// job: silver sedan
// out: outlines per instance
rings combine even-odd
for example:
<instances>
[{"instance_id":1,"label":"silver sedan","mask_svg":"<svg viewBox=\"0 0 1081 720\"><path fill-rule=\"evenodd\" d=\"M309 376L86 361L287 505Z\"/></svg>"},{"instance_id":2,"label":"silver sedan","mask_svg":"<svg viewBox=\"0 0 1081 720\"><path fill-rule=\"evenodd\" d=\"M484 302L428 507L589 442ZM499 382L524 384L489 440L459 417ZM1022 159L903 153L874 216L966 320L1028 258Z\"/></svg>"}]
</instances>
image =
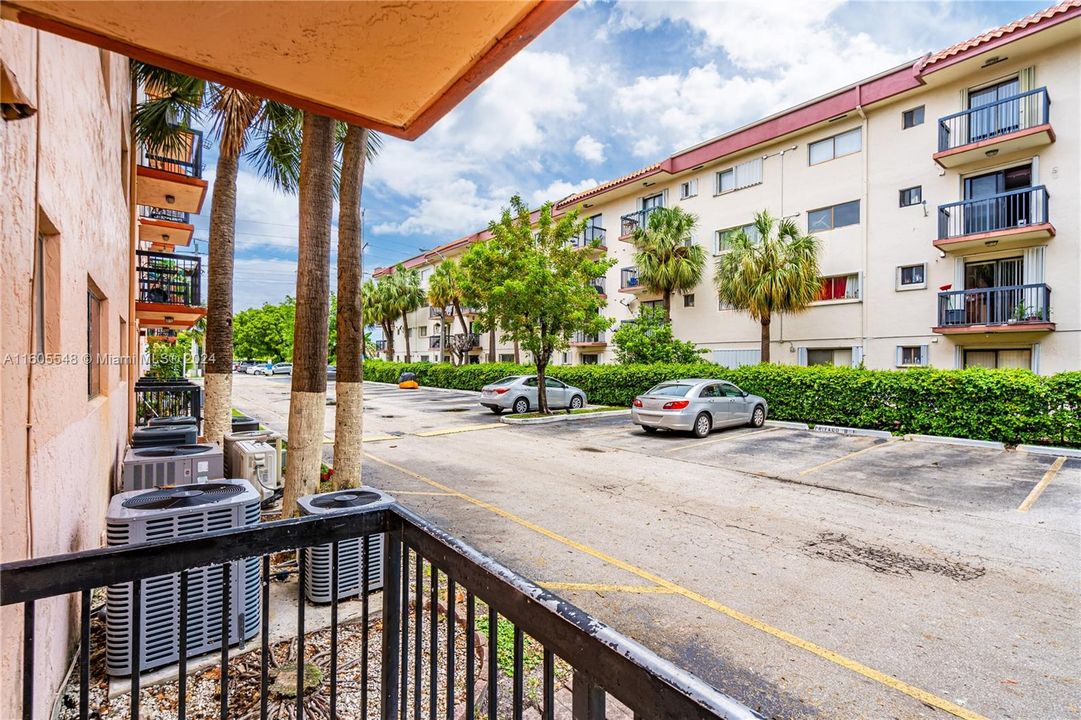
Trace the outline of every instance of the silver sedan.
<instances>
[{"instance_id":1,"label":"silver sedan","mask_svg":"<svg viewBox=\"0 0 1081 720\"><path fill-rule=\"evenodd\" d=\"M682 379L659 384L634 400L632 408L632 421L650 433L662 429L691 432L698 437L705 437L715 428L742 425L761 427L766 420L768 405L762 397L748 394L729 382L712 379Z\"/></svg>"},{"instance_id":2,"label":"silver sedan","mask_svg":"<svg viewBox=\"0 0 1081 720\"><path fill-rule=\"evenodd\" d=\"M539 406L538 395L538 379L536 375L524 375L520 376L509 376L482 388L480 404L496 414L509 410L519 414L537 410ZM561 408L580 409L586 405L586 393L581 389L567 384L554 378L545 378L546 397L550 408Z\"/></svg>"}]
</instances>

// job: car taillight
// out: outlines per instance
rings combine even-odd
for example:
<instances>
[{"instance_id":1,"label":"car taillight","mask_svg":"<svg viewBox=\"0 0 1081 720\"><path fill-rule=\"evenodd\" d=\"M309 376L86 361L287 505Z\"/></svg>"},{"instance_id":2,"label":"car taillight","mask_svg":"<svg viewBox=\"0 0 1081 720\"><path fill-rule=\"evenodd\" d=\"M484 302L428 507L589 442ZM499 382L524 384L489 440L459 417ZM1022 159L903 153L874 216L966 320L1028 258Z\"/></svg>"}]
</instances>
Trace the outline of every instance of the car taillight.
<instances>
[{"instance_id":1,"label":"car taillight","mask_svg":"<svg viewBox=\"0 0 1081 720\"><path fill-rule=\"evenodd\" d=\"M641 400L637 398L635 398L633 402L633 406L636 407L643 407L643 404Z\"/></svg>"},{"instance_id":2,"label":"car taillight","mask_svg":"<svg viewBox=\"0 0 1081 720\"><path fill-rule=\"evenodd\" d=\"M689 401L685 400L681 400L677 401L671 401L664 404L662 409L669 410L677 410L686 408L689 404Z\"/></svg>"},{"instance_id":3,"label":"car taillight","mask_svg":"<svg viewBox=\"0 0 1081 720\"><path fill-rule=\"evenodd\" d=\"M509 388L505 387L501 387L499 388L495 388L494 391L495 393L500 395L504 394L509 391Z\"/></svg>"}]
</instances>

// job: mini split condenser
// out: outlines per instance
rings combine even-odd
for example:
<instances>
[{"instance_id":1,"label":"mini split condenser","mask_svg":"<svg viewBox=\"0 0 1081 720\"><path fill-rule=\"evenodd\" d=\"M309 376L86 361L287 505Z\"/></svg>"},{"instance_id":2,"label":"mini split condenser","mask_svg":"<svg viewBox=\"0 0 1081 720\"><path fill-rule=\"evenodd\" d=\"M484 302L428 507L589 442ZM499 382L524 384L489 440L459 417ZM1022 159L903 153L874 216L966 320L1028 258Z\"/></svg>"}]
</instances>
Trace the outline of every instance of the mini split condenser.
<instances>
[{"instance_id":1,"label":"mini split condenser","mask_svg":"<svg viewBox=\"0 0 1081 720\"><path fill-rule=\"evenodd\" d=\"M206 444L141 448L128 448L123 465L121 492L149 489L166 485L183 485L206 482L224 477L223 452L218 446Z\"/></svg>"}]
</instances>

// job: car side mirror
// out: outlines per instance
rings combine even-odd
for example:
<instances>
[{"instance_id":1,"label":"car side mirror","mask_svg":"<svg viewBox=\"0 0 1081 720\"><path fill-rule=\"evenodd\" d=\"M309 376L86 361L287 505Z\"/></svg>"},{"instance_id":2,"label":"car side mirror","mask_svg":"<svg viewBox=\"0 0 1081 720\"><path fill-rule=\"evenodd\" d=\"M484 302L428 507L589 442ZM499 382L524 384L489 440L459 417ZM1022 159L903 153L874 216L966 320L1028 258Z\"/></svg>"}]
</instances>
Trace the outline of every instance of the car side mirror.
<instances>
[{"instance_id":1,"label":"car side mirror","mask_svg":"<svg viewBox=\"0 0 1081 720\"><path fill-rule=\"evenodd\" d=\"M745 391L741 391L741 395L745 398L749 396L749 393Z\"/></svg>"}]
</instances>

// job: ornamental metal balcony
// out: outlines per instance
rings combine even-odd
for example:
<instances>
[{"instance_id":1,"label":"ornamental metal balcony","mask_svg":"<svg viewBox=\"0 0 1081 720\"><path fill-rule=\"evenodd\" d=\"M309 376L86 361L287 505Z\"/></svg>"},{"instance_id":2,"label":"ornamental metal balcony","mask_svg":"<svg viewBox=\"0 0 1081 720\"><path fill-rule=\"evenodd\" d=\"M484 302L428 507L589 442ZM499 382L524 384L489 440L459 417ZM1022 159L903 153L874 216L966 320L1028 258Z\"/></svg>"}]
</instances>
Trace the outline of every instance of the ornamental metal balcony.
<instances>
[{"instance_id":1,"label":"ornamental metal balcony","mask_svg":"<svg viewBox=\"0 0 1081 720\"><path fill-rule=\"evenodd\" d=\"M136 277L137 281L136 314L142 327L159 327L188 328L207 313L202 304L201 256L140 250L136 252Z\"/></svg>"},{"instance_id":2,"label":"ornamental metal balcony","mask_svg":"<svg viewBox=\"0 0 1081 720\"><path fill-rule=\"evenodd\" d=\"M578 249L588 249L592 253L599 255L603 255L606 250L606 232L605 228L597 226L586 226L581 234L571 239L570 242L571 246Z\"/></svg>"},{"instance_id":3,"label":"ornamental metal balcony","mask_svg":"<svg viewBox=\"0 0 1081 720\"><path fill-rule=\"evenodd\" d=\"M938 132L938 151L933 157L942 167L955 168L984 160L990 156L1017 152L1049 144L1055 140L1049 117L1050 102L1046 88L1042 87L940 118Z\"/></svg>"},{"instance_id":4,"label":"ornamental metal balcony","mask_svg":"<svg viewBox=\"0 0 1081 720\"><path fill-rule=\"evenodd\" d=\"M137 193L141 204L178 212L200 213L208 183L202 179L203 165L202 155L203 139L202 132L196 129L176 127L176 138L166 145L143 148L137 169Z\"/></svg>"},{"instance_id":5,"label":"ornamental metal balcony","mask_svg":"<svg viewBox=\"0 0 1081 720\"><path fill-rule=\"evenodd\" d=\"M965 200L939 206L938 237L934 244L944 250L972 250L988 245L992 246L1001 245L1003 249L1028 244L1035 239L1046 239L1056 234L1049 218L1049 196L1044 186L1017 189L984 198Z\"/></svg>"},{"instance_id":6,"label":"ornamental metal balcony","mask_svg":"<svg viewBox=\"0 0 1081 720\"><path fill-rule=\"evenodd\" d=\"M938 296L938 311L937 326L933 328L934 332L945 334L957 333L990 332L1049 331L1055 328L1050 319L1050 288L1045 284L1025 284L1019 285L940 292Z\"/></svg>"},{"instance_id":7,"label":"ornamental metal balcony","mask_svg":"<svg viewBox=\"0 0 1081 720\"><path fill-rule=\"evenodd\" d=\"M620 240L628 240L637 228L646 226L650 214L658 208L656 207L651 207L621 216L621 229Z\"/></svg>"}]
</instances>

